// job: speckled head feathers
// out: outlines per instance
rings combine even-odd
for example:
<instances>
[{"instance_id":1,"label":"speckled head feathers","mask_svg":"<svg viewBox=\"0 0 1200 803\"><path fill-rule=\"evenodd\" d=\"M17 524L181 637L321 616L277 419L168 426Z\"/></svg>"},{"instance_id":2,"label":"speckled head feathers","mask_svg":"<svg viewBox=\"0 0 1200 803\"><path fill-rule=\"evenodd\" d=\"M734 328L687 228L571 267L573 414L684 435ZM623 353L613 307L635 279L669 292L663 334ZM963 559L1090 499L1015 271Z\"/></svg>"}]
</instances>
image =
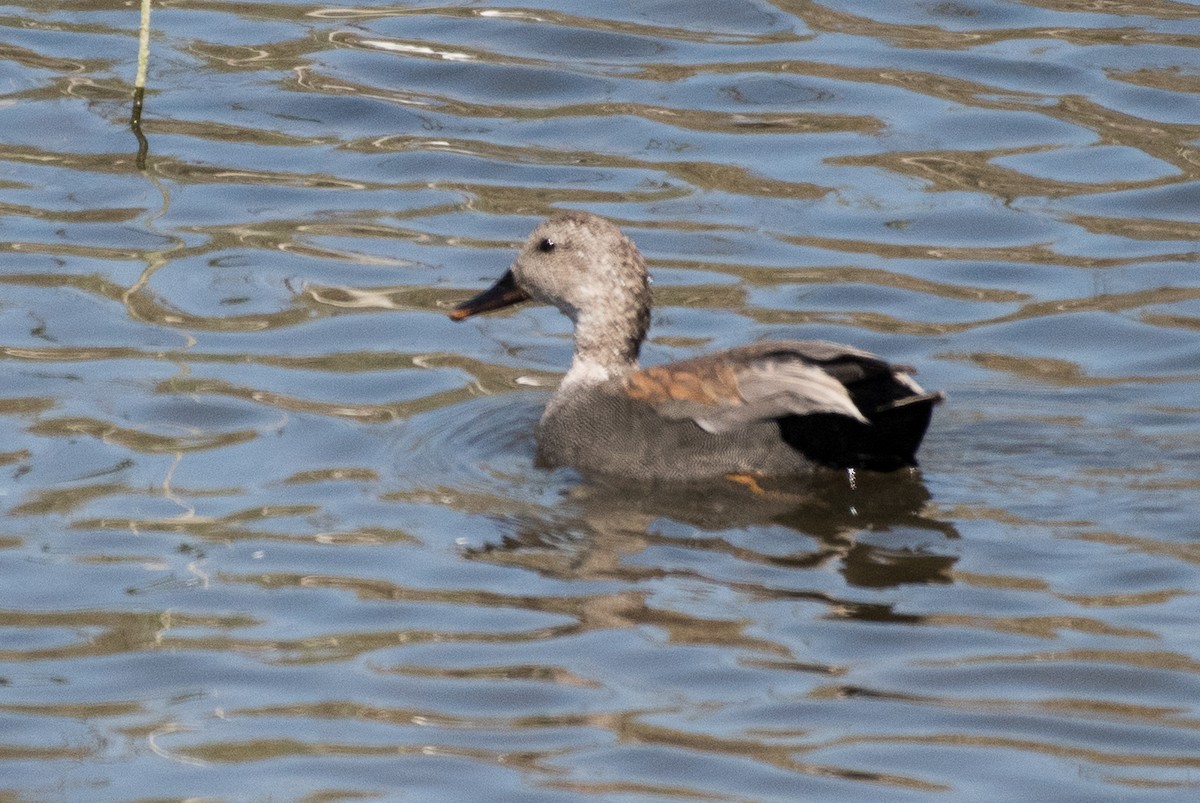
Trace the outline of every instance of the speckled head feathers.
<instances>
[{"instance_id":1,"label":"speckled head feathers","mask_svg":"<svg viewBox=\"0 0 1200 803\"><path fill-rule=\"evenodd\" d=\"M617 226L604 218L581 212L566 212L547 219L534 230L524 244L512 268L516 282L536 299L554 305L574 320L609 308L633 317L649 307L649 290L645 264L636 246ZM645 327L640 326L640 333L644 335Z\"/></svg>"},{"instance_id":2,"label":"speckled head feathers","mask_svg":"<svg viewBox=\"0 0 1200 803\"><path fill-rule=\"evenodd\" d=\"M636 367L639 350L649 326L651 298L645 263L636 246L616 225L603 218L583 212L566 212L547 219L532 232L514 262L512 272L518 285L536 299L556 306L575 323L576 364L589 363L603 367L606 374L623 373Z\"/></svg>"},{"instance_id":3,"label":"speckled head feathers","mask_svg":"<svg viewBox=\"0 0 1200 803\"><path fill-rule=\"evenodd\" d=\"M510 270L490 289L455 308L450 316L457 320L506 306L531 298L557 307L575 323L576 363L599 368L596 376L624 373L636 367L639 348L649 326L651 297L645 264L636 246L616 225L603 218L583 212L562 212L542 222L524 242Z\"/></svg>"}]
</instances>

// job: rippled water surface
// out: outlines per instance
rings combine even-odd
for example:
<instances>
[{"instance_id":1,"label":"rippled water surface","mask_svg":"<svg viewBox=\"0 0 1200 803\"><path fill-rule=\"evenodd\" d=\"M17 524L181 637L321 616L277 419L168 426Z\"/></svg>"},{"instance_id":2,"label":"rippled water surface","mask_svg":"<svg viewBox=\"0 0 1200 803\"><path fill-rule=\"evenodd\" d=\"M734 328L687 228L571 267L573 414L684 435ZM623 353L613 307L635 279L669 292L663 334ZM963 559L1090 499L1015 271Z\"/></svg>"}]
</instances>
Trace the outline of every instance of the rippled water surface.
<instances>
[{"instance_id":1,"label":"rippled water surface","mask_svg":"<svg viewBox=\"0 0 1200 803\"><path fill-rule=\"evenodd\" d=\"M1200 4L1178 0L763 1L339 3L155 0L143 128L150 150L140 171L129 120L139 41L136 2L12 2L0 11L0 517L0 799L752 799L1194 799L1200 792L1200 277ZM946 391L914 476L827 476L770 493L618 490L533 466L533 424L570 355L569 322L545 307L452 324L445 310L500 274L536 220L562 208L610 216L639 243L654 273L656 302L648 364L764 338L834 338L919 367L924 386Z\"/></svg>"}]
</instances>

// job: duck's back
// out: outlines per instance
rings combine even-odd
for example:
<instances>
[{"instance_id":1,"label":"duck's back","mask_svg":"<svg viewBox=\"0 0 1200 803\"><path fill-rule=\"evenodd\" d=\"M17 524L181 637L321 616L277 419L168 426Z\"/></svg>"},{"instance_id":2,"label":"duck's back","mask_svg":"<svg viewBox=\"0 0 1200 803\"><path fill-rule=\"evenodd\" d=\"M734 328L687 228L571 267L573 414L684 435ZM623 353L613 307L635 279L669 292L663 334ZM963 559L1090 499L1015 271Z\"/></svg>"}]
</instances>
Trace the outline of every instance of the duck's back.
<instances>
[{"instance_id":1,"label":"duck's back","mask_svg":"<svg viewBox=\"0 0 1200 803\"><path fill-rule=\"evenodd\" d=\"M754 344L703 357L640 370L628 376L589 387L564 389L556 396L538 427L538 458L543 465L571 465L583 471L641 480L690 481L743 473L783 476L805 473L817 466L887 470L916 465L915 455L940 394L926 394L906 372L864 351L821 341L779 341Z\"/></svg>"}]
</instances>

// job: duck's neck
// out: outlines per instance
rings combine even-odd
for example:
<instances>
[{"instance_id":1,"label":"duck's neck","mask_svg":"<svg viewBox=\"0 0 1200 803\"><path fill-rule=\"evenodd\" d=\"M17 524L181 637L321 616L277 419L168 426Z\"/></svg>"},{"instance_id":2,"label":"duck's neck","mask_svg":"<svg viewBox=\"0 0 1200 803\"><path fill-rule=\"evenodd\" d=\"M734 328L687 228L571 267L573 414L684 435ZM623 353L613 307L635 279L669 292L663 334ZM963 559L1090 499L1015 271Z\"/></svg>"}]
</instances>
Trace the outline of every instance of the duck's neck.
<instances>
[{"instance_id":1,"label":"duck's neck","mask_svg":"<svg viewBox=\"0 0 1200 803\"><path fill-rule=\"evenodd\" d=\"M619 310L620 314L581 314L576 318L574 335L575 349L571 366L560 385L560 390L570 387L586 387L596 385L611 379L625 376L637 369L640 346L648 324L648 312Z\"/></svg>"}]
</instances>

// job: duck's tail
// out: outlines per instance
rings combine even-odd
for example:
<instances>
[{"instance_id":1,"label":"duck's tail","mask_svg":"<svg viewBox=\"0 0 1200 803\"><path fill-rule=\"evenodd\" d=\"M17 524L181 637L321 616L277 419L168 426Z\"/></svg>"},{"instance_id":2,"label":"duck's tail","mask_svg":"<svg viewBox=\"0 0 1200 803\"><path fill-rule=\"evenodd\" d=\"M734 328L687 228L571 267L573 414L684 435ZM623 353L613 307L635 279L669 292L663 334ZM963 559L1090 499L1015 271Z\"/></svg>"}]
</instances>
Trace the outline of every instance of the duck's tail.
<instances>
[{"instance_id":1,"label":"duck's tail","mask_svg":"<svg viewBox=\"0 0 1200 803\"><path fill-rule=\"evenodd\" d=\"M849 468L885 471L917 466L916 454L927 430L934 407L945 399L945 394L938 392L916 394L888 402L873 410L865 410L866 423L842 415L824 414L779 418L779 427L784 440L814 462L833 468L844 469Z\"/></svg>"}]
</instances>

